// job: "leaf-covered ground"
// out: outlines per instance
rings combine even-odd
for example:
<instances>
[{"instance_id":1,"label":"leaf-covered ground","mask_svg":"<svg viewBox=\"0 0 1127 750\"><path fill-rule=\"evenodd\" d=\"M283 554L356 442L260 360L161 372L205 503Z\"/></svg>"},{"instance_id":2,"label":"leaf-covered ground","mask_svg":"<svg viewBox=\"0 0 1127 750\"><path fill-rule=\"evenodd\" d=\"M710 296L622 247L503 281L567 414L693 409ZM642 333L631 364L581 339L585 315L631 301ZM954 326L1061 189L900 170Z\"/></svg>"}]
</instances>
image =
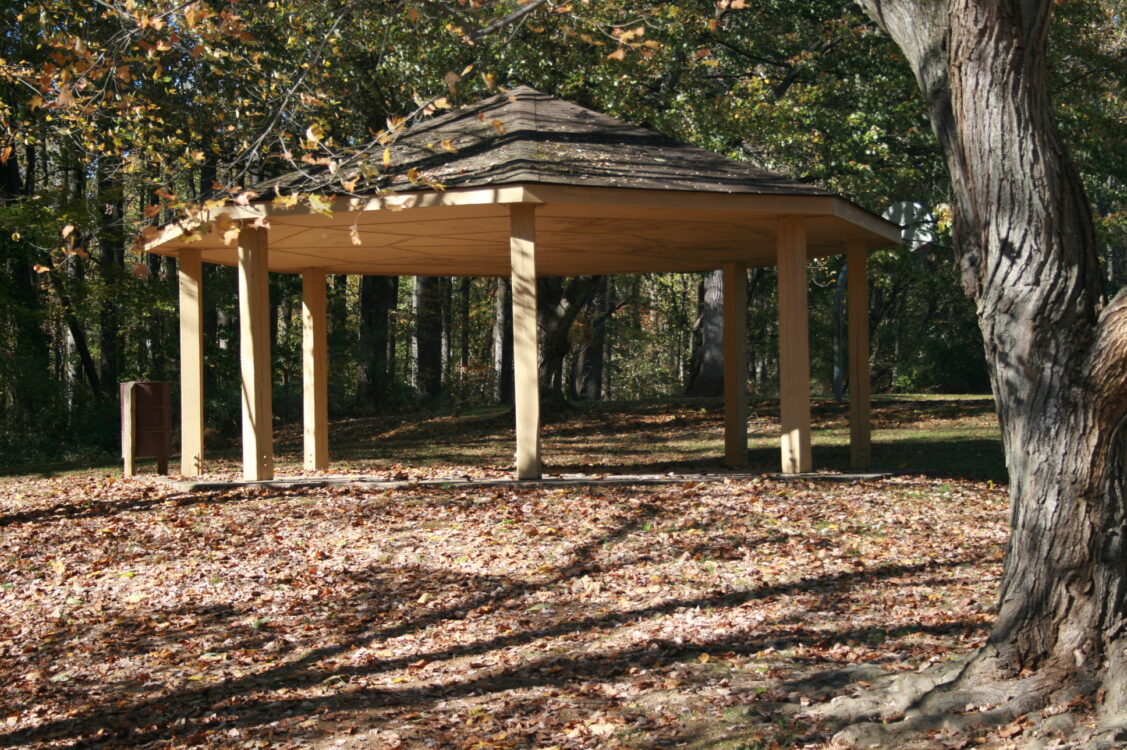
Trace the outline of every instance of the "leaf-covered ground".
<instances>
[{"instance_id":1,"label":"leaf-covered ground","mask_svg":"<svg viewBox=\"0 0 1127 750\"><path fill-rule=\"evenodd\" d=\"M127 480L99 471L50 478L17 476L0 482L0 746L45 747L85 745L379 748L826 747L831 729L796 717L803 705L823 700L846 684L853 691L883 673L916 670L976 647L989 626L1006 532L1005 492L989 481L904 475L871 482L788 482L762 478L638 486L337 488L283 492L249 488L186 495L151 477Z\"/></svg>"}]
</instances>

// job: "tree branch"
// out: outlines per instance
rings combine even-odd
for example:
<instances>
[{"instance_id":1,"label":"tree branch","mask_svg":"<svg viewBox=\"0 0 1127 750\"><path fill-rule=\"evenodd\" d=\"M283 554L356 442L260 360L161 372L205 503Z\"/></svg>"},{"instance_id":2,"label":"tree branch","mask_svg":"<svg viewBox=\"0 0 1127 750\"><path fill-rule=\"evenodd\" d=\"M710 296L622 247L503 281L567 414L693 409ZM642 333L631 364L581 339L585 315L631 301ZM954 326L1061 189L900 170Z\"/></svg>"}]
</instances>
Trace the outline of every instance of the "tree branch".
<instances>
[{"instance_id":1,"label":"tree branch","mask_svg":"<svg viewBox=\"0 0 1127 750\"><path fill-rule=\"evenodd\" d=\"M498 20L491 24L468 35L469 40L474 41L497 31L509 25L521 20L549 1L547 0L532 0L532 2L527 3L512 13Z\"/></svg>"}]
</instances>

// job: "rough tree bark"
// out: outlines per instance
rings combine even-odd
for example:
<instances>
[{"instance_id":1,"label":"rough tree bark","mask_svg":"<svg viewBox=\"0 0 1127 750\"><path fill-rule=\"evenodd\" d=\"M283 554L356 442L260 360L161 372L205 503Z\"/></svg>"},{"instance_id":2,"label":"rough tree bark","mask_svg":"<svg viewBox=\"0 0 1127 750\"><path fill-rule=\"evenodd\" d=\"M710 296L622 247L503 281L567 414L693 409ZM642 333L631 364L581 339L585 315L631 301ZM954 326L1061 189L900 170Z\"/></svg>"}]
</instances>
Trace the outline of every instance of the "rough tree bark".
<instances>
[{"instance_id":1,"label":"rough tree bark","mask_svg":"<svg viewBox=\"0 0 1127 750\"><path fill-rule=\"evenodd\" d=\"M693 348L690 372L685 395L717 397L723 395L723 271L715 270L704 275L699 286L699 317L693 333Z\"/></svg>"},{"instance_id":2,"label":"rough tree bark","mask_svg":"<svg viewBox=\"0 0 1127 750\"><path fill-rule=\"evenodd\" d=\"M581 349L575 353L571 376L568 383L568 397L575 400L595 401L602 397L603 390L604 368L608 320L615 310L610 293L609 277L600 275L596 282L588 315L588 336Z\"/></svg>"},{"instance_id":3,"label":"rough tree bark","mask_svg":"<svg viewBox=\"0 0 1127 750\"><path fill-rule=\"evenodd\" d=\"M1125 537L1123 420L1127 412L1127 297L1104 303L1091 218L1081 182L1053 122L1047 91L1045 56L1052 0L858 0L903 50L921 87L952 178L954 194L954 242L965 288L976 304L990 370L1010 479L1011 531L996 622L988 642L953 681L924 700L922 707L951 705L935 696L1010 679L1022 680L990 718L1002 721L1036 707L1066 689L1094 692L1106 721L1120 721L1127 705Z\"/></svg>"},{"instance_id":4,"label":"rough tree bark","mask_svg":"<svg viewBox=\"0 0 1127 750\"><path fill-rule=\"evenodd\" d=\"M538 370L541 400L548 407L564 404L563 379L563 364L570 347L568 336L572 323L592 299L599 276L581 276L567 279L552 277L537 279L539 348Z\"/></svg>"}]
</instances>

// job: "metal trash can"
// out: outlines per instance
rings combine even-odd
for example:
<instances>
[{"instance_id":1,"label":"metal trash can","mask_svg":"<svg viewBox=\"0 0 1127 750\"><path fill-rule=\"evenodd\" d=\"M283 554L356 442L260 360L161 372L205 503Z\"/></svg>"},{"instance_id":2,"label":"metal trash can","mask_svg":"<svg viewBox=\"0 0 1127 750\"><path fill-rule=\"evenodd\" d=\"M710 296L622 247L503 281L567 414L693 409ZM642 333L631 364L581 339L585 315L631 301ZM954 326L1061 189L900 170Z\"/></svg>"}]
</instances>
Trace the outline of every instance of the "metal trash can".
<instances>
[{"instance_id":1,"label":"metal trash can","mask_svg":"<svg viewBox=\"0 0 1127 750\"><path fill-rule=\"evenodd\" d=\"M120 384L122 452L124 462L123 475L132 477L135 472L135 458L154 457L158 460L158 472L163 475L168 474L168 460L172 450L172 432L170 383L161 381L131 381Z\"/></svg>"}]
</instances>

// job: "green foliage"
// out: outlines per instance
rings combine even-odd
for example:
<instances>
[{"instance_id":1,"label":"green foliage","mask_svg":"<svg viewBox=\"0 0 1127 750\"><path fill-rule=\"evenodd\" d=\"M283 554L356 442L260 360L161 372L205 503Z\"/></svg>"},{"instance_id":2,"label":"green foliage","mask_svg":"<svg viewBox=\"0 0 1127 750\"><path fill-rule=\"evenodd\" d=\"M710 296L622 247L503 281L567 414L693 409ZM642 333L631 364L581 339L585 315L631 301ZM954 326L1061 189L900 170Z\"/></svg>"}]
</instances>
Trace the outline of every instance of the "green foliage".
<instances>
[{"instance_id":1,"label":"green foliage","mask_svg":"<svg viewBox=\"0 0 1127 750\"><path fill-rule=\"evenodd\" d=\"M913 79L893 45L850 5L834 1L522 3L512 0L344 4L277 0L249 5L216 1L110 0L77 13L70 0L26 0L0 7L0 274L0 462L14 462L26 454L114 447L114 382L134 378L177 379L176 276L172 263L143 258L132 241L148 225L165 223L209 200L231 201L259 179L286 170L332 168L354 149L375 142L375 160L400 126L517 84L526 84L736 158L841 192L877 213L896 201L919 201L944 222L950 187ZM1122 0L1082 0L1057 4L1050 53L1058 115L1092 199L1111 291L1127 281L1127 142L1122 137L1127 70ZM979 391L987 386L973 310L962 296L942 230L930 249L878 252L871 262L873 374L879 389ZM614 312L608 320L608 393L618 398L681 393L690 358L698 275L615 278ZM358 284L330 282L330 401L335 416L412 406L409 283L391 319L394 385L381 404L360 397ZM477 279L465 287L455 283L449 298L444 397L454 404L490 401L497 376L492 367L493 283ZM239 422L236 290L232 270L208 266L205 279L207 419L218 436L235 436ZM300 414L300 297L296 279L273 278L275 414L288 422ZM753 269L748 317L751 387L766 394L775 389L777 345L773 270ZM839 258L811 265L812 378L827 393L833 383L834 296ZM595 320L588 311L572 331L572 358L590 342ZM30 429L44 423L61 425L59 432Z\"/></svg>"}]
</instances>

